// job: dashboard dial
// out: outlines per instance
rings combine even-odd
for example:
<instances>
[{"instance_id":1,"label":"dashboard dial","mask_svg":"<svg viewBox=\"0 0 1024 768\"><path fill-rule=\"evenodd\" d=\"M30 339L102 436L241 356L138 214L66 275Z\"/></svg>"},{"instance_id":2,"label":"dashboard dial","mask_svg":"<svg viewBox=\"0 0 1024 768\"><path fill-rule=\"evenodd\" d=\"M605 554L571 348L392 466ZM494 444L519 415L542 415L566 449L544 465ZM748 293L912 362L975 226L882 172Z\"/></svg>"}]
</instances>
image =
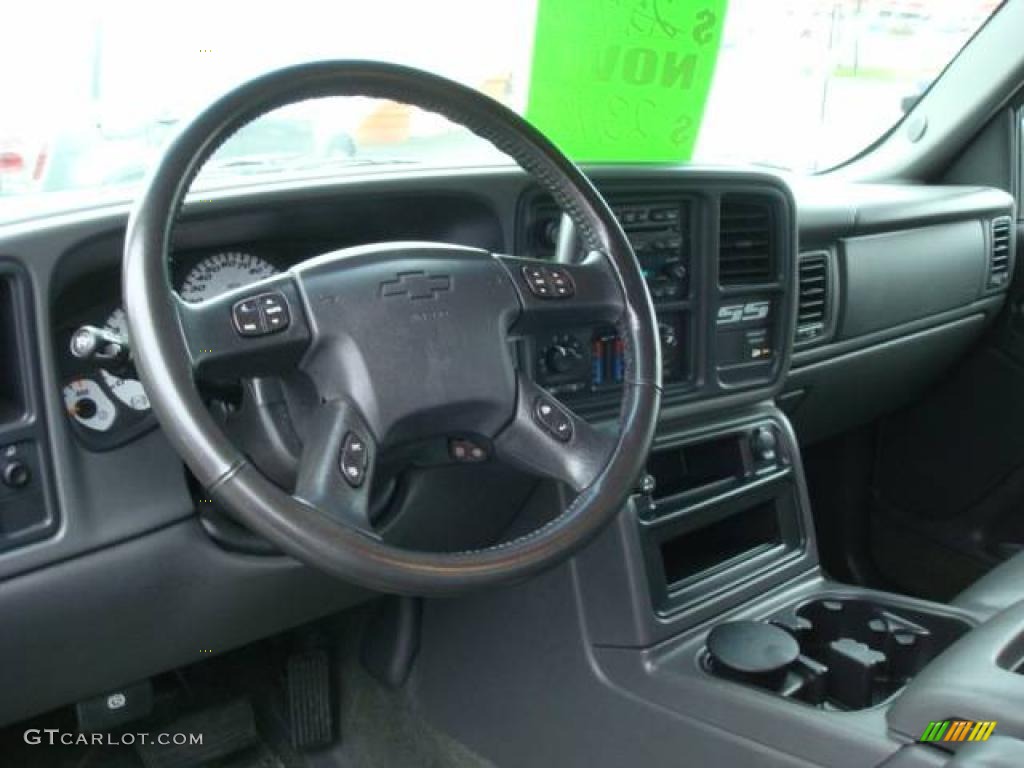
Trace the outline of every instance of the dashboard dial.
<instances>
[{"instance_id":1,"label":"dashboard dial","mask_svg":"<svg viewBox=\"0 0 1024 768\"><path fill-rule=\"evenodd\" d=\"M116 407L97 382L93 379L81 378L70 382L63 388L63 397L66 409L72 419L86 428L99 432L106 432L113 426L117 415Z\"/></svg>"},{"instance_id":2,"label":"dashboard dial","mask_svg":"<svg viewBox=\"0 0 1024 768\"><path fill-rule=\"evenodd\" d=\"M150 407L150 401L140 381L133 378L118 376L106 370L100 370L104 382L116 398L123 404L136 411L147 411ZM106 320L105 327L130 341L124 309L118 308Z\"/></svg>"},{"instance_id":3,"label":"dashboard dial","mask_svg":"<svg viewBox=\"0 0 1024 768\"><path fill-rule=\"evenodd\" d=\"M249 253L238 251L227 251L212 255L201 260L187 273L179 291L183 299L189 302L197 303L276 274L278 270L270 263L264 259Z\"/></svg>"}]
</instances>

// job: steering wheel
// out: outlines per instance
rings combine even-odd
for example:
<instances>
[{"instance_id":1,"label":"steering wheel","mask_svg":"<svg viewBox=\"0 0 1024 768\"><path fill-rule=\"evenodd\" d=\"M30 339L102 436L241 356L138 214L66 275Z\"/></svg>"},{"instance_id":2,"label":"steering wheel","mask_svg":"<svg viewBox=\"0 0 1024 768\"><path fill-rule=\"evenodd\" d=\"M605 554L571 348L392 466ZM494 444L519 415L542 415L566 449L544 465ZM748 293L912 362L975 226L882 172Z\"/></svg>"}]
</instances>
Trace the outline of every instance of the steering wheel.
<instances>
[{"instance_id":1,"label":"steering wheel","mask_svg":"<svg viewBox=\"0 0 1024 768\"><path fill-rule=\"evenodd\" d=\"M219 99L183 129L166 150L129 220L123 264L124 301L138 373L163 431L208 494L236 519L308 565L372 589L415 595L437 595L521 580L563 560L596 535L624 504L644 465L659 411L661 369L654 311L632 248L605 201L580 171L539 132L512 111L470 88L412 68L368 61L325 61L285 68L246 83ZM488 139L528 171L571 218L588 255L581 263L558 264L448 244L399 242L342 249L304 261L285 272L197 304L186 303L172 289L168 269L171 232L186 193L203 164L234 132L265 112L303 100L334 96L365 96L396 100L436 112ZM469 435L491 458L569 485L576 496L558 516L527 535L478 550L446 553L413 551L390 545L373 530L368 509L375 468L382 452L412 440ZM625 377L617 435L596 429L517 370L510 348L511 335L573 323L615 323L624 342ZM231 441L203 404L195 382L204 376L285 376L303 382L307 397L292 416L302 443L295 488L283 489L267 478Z\"/></svg>"}]
</instances>

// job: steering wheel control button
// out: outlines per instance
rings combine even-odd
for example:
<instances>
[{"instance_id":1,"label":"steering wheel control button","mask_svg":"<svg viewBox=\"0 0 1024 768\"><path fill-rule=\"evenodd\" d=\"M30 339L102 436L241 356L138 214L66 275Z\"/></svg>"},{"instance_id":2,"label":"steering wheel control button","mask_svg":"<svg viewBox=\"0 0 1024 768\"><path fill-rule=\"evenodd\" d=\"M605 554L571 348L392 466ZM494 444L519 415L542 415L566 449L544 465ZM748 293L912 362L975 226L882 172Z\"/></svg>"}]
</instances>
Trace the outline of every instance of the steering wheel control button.
<instances>
[{"instance_id":1,"label":"steering wheel control button","mask_svg":"<svg viewBox=\"0 0 1024 768\"><path fill-rule=\"evenodd\" d=\"M573 434L572 421L568 414L557 405L554 401L542 396L537 398L534 409L534 413L538 422L548 433L561 442L567 442L571 439Z\"/></svg>"},{"instance_id":2,"label":"steering wheel control button","mask_svg":"<svg viewBox=\"0 0 1024 768\"><path fill-rule=\"evenodd\" d=\"M260 310L265 324L266 332L271 333L286 329L290 322L288 307L283 295L276 293L269 293L259 297Z\"/></svg>"},{"instance_id":3,"label":"steering wheel control button","mask_svg":"<svg viewBox=\"0 0 1024 768\"><path fill-rule=\"evenodd\" d=\"M290 325L290 316L287 302L282 293L274 292L260 295L239 301L232 307L232 317L235 328L239 335L250 337L267 335L284 330Z\"/></svg>"},{"instance_id":4,"label":"steering wheel control button","mask_svg":"<svg viewBox=\"0 0 1024 768\"><path fill-rule=\"evenodd\" d=\"M527 265L522 268L522 273L528 288L536 296L542 298L569 298L575 294L575 286L569 273L565 268Z\"/></svg>"},{"instance_id":5,"label":"steering wheel control button","mask_svg":"<svg viewBox=\"0 0 1024 768\"><path fill-rule=\"evenodd\" d=\"M561 298L567 298L573 296L575 291L572 279L567 271L561 268L553 268L548 270L548 275L556 297Z\"/></svg>"},{"instance_id":6,"label":"steering wheel control button","mask_svg":"<svg viewBox=\"0 0 1024 768\"><path fill-rule=\"evenodd\" d=\"M264 327L257 298L251 298L237 302L232 309L232 318L237 332L243 336L259 336L264 334Z\"/></svg>"},{"instance_id":7,"label":"steering wheel control button","mask_svg":"<svg viewBox=\"0 0 1024 768\"><path fill-rule=\"evenodd\" d=\"M348 484L354 488L360 487L364 481L368 464L368 449L365 441L354 432L350 432L344 437L339 464L342 475Z\"/></svg>"},{"instance_id":8,"label":"steering wheel control button","mask_svg":"<svg viewBox=\"0 0 1024 768\"><path fill-rule=\"evenodd\" d=\"M449 455L453 461L461 463L477 463L485 461L488 457L487 451L481 446L472 440L461 438L454 438L449 441Z\"/></svg>"}]
</instances>

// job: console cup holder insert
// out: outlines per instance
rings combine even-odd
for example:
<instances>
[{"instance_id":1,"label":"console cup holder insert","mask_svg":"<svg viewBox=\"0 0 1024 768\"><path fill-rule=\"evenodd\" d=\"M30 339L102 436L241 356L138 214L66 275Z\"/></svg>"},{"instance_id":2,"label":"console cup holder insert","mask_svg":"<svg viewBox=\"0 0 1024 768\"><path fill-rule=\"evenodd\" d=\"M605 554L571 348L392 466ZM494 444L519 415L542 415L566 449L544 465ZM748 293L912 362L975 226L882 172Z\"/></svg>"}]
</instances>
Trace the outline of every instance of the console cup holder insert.
<instances>
[{"instance_id":1,"label":"console cup holder insert","mask_svg":"<svg viewBox=\"0 0 1024 768\"><path fill-rule=\"evenodd\" d=\"M854 711L882 703L904 687L918 671L972 627L962 618L860 599L815 599L780 612L763 622L736 621L720 624L711 631L704 656L705 668L717 676L752 685L823 708ZM775 632L783 632L796 643L790 647ZM764 659L774 659L779 662L773 669L766 668Z\"/></svg>"}]
</instances>

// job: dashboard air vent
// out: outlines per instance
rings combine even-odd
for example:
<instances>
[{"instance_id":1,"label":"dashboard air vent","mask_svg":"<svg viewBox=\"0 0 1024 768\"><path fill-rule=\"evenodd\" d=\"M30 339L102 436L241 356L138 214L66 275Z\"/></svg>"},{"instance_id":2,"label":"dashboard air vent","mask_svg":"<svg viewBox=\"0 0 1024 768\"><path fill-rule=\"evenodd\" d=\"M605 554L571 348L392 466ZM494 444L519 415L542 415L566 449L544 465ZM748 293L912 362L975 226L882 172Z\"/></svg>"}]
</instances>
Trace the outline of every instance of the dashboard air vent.
<instances>
[{"instance_id":1,"label":"dashboard air vent","mask_svg":"<svg viewBox=\"0 0 1024 768\"><path fill-rule=\"evenodd\" d=\"M988 287L993 288L1005 285L1009 279L1010 255L1011 222L1009 218L1004 217L992 221L992 250L989 270Z\"/></svg>"},{"instance_id":2,"label":"dashboard air vent","mask_svg":"<svg viewBox=\"0 0 1024 768\"><path fill-rule=\"evenodd\" d=\"M774 280L774 242L772 205L766 200L743 196L728 195L723 197L720 212L719 275L721 285L740 285L769 283Z\"/></svg>"},{"instance_id":3,"label":"dashboard air vent","mask_svg":"<svg viewBox=\"0 0 1024 768\"><path fill-rule=\"evenodd\" d=\"M801 255L799 260L798 275L798 308L796 338L797 343L810 341L824 334L828 309L829 291L829 261L827 252L816 252Z\"/></svg>"}]
</instances>

